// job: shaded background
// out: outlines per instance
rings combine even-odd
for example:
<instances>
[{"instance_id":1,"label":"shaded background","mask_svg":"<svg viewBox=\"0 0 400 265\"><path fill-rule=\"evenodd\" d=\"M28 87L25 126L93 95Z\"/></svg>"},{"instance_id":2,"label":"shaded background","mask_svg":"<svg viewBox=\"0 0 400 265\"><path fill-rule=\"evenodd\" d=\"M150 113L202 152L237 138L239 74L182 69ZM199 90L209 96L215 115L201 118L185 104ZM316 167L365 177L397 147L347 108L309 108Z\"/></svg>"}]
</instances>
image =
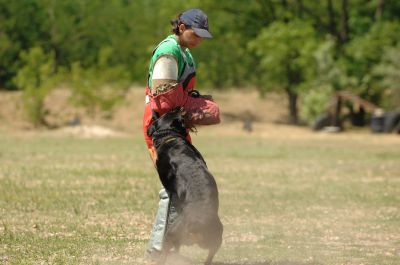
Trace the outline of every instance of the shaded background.
<instances>
[{"instance_id":1,"label":"shaded background","mask_svg":"<svg viewBox=\"0 0 400 265\"><path fill-rule=\"evenodd\" d=\"M149 60L153 49L170 31L169 21L178 13L192 7L202 8L208 15L210 27L214 39L205 41L193 51L198 67L198 89L221 90L229 88L254 88L264 97L268 91L277 91L283 95L287 102L283 107L287 109L288 117L285 121L296 124L313 121L324 109L335 91L345 90L373 103L387 111L398 109L400 104L400 24L399 20L400 2L395 0L323 0L319 1L305 0L200 1L196 0L177 1L135 0L90 1L24 0L12 1L0 0L0 89L23 91L21 104L28 120L35 126L53 126L46 119L45 97L55 88L62 86L70 90L69 101L76 106L82 107L93 117L99 112L112 112L133 84L141 87L145 86ZM350 113L357 113L358 109L354 105L349 106Z\"/></svg>"}]
</instances>

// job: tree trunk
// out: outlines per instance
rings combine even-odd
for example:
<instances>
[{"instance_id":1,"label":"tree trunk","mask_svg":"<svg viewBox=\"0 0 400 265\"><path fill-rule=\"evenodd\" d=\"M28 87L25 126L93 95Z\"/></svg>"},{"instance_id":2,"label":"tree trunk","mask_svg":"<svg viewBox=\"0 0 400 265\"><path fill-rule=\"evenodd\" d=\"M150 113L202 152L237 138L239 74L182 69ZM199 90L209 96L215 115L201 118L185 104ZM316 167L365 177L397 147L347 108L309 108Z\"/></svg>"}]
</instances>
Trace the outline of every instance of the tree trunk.
<instances>
[{"instance_id":1,"label":"tree trunk","mask_svg":"<svg viewBox=\"0 0 400 265\"><path fill-rule=\"evenodd\" d=\"M288 88L286 90L288 97L289 102L288 108L289 106L289 122L292 124L298 124L298 113L297 104L298 94L295 92L291 90L293 89Z\"/></svg>"},{"instance_id":2,"label":"tree trunk","mask_svg":"<svg viewBox=\"0 0 400 265\"><path fill-rule=\"evenodd\" d=\"M340 96L337 96L336 99L336 104L334 113L333 118L333 123L332 125L336 127L341 127L341 120L340 116L341 114L342 100Z\"/></svg>"},{"instance_id":3,"label":"tree trunk","mask_svg":"<svg viewBox=\"0 0 400 265\"><path fill-rule=\"evenodd\" d=\"M58 68L61 64L61 58L62 60L61 52L57 45L54 43L52 43L52 49L54 52L54 58L53 73L57 73L58 69Z\"/></svg>"},{"instance_id":4,"label":"tree trunk","mask_svg":"<svg viewBox=\"0 0 400 265\"><path fill-rule=\"evenodd\" d=\"M341 35L341 44L344 44L348 42L349 29L348 22L348 0L342 0L342 7L341 22L342 26L341 31L340 37Z\"/></svg>"},{"instance_id":5,"label":"tree trunk","mask_svg":"<svg viewBox=\"0 0 400 265\"><path fill-rule=\"evenodd\" d=\"M334 36L339 37L337 32L337 28L335 15L332 3L332 0L327 0L327 10L329 19L329 23L328 27L330 34Z\"/></svg>"},{"instance_id":6,"label":"tree trunk","mask_svg":"<svg viewBox=\"0 0 400 265\"><path fill-rule=\"evenodd\" d=\"M289 110L289 122L292 124L298 124L298 118L297 101L298 95L296 91L295 92L296 84L297 86L300 82L300 76L299 72L293 71L291 64L287 63L286 66L287 79L288 83L286 88L285 89L288 96L289 106L288 104Z\"/></svg>"},{"instance_id":7,"label":"tree trunk","mask_svg":"<svg viewBox=\"0 0 400 265\"><path fill-rule=\"evenodd\" d=\"M385 1L386 0L378 0L377 6L375 14L375 18L378 22L381 19L384 7Z\"/></svg>"}]
</instances>

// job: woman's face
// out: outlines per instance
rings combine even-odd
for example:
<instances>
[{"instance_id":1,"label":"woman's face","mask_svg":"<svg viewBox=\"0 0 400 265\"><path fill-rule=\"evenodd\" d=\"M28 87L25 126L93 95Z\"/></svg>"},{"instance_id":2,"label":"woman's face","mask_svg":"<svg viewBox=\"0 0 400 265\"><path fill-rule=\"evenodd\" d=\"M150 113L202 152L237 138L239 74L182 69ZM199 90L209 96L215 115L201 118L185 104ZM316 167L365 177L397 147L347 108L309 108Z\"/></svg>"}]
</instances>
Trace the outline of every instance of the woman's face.
<instances>
[{"instance_id":1,"label":"woman's face","mask_svg":"<svg viewBox=\"0 0 400 265\"><path fill-rule=\"evenodd\" d=\"M189 28L186 28L184 24L181 24L179 27L180 34L179 37L179 41L181 46L191 49L197 46L201 43L202 39L201 37L197 36L193 30L194 29Z\"/></svg>"}]
</instances>

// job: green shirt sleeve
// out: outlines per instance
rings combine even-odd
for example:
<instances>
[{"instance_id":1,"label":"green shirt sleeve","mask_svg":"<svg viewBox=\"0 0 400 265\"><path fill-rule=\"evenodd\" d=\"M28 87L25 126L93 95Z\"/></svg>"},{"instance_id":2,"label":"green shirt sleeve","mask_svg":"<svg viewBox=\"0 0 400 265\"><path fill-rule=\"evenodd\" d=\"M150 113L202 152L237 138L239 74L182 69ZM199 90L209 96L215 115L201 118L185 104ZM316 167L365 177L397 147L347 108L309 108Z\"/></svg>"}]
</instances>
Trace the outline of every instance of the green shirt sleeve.
<instances>
[{"instance_id":1,"label":"green shirt sleeve","mask_svg":"<svg viewBox=\"0 0 400 265\"><path fill-rule=\"evenodd\" d=\"M182 57L180 48L178 44L174 41L167 41L167 39L172 37L170 36L165 40L159 44L159 45L154 52L150 62L148 82L149 87L152 88L151 80L152 78L153 71L154 65L157 60L160 56L167 55L172 56L177 60L178 64L178 80L181 75L184 68L184 61Z\"/></svg>"}]
</instances>

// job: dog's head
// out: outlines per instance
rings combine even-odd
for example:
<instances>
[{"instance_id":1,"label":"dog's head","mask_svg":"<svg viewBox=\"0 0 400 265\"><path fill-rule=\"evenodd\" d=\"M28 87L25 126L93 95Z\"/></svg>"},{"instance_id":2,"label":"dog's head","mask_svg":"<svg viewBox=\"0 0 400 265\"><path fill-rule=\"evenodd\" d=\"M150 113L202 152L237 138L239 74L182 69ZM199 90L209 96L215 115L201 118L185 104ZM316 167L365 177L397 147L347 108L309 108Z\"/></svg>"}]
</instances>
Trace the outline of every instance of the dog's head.
<instances>
[{"instance_id":1,"label":"dog's head","mask_svg":"<svg viewBox=\"0 0 400 265\"><path fill-rule=\"evenodd\" d=\"M152 123L148 128L147 132L148 136L153 137L154 134L158 131L168 131L168 130L176 132L184 136L187 134L186 130L184 116L186 113L184 109L180 107L175 109L174 109L160 117L155 113L153 113L153 119L154 121Z\"/></svg>"}]
</instances>

